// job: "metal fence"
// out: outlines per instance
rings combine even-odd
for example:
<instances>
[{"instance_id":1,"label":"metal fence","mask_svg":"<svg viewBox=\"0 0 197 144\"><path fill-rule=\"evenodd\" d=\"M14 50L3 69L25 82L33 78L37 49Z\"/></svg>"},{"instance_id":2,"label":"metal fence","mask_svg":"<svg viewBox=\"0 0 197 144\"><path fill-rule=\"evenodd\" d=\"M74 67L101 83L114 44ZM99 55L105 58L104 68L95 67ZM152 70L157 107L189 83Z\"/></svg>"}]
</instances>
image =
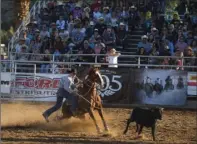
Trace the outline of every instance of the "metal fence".
<instances>
[{"instance_id":1,"label":"metal fence","mask_svg":"<svg viewBox=\"0 0 197 144\"><path fill-rule=\"evenodd\" d=\"M2 71L5 72L16 72L35 73L33 72L40 73L64 73L64 70L73 66L79 66L98 65L104 67L115 65L119 67L123 67L144 68L153 68L168 69L187 70L194 71L196 70L196 66L197 58L195 57L187 57L165 56L152 56L130 55L121 55L120 54L119 59L123 58L127 58L127 63L121 63L121 61L116 64L109 63L105 61L108 56L109 55L99 54L98 55L92 54L68 54L58 55L46 54L18 53L20 54L14 53L12 60L2 60L1 64L2 66ZM44 61L38 58L38 57L43 58L43 56L48 56L50 59L50 61ZM20 57L16 58L18 54L20 56L22 55L23 58L26 57L26 59L20 59ZM39 60L30 60L32 56L33 57L34 57L38 59ZM133 59L136 59L135 63L129 63L134 61L133 60Z\"/></svg>"}]
</instances>

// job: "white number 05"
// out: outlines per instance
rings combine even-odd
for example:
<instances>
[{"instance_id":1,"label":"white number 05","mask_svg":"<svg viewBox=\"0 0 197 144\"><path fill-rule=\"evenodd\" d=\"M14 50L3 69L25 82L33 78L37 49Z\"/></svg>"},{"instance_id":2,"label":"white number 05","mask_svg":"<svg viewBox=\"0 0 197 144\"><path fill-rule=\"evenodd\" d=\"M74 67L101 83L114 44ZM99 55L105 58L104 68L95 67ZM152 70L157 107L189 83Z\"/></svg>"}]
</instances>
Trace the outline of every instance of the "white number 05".
<instances>
[{"instance_id":1,"label":"white number 05","mask_svg":"<svg viewBox=\"0 0 197 144\"><path fill-rule=\"evenodd\" d=\"M108 89L112 91L118 91L122 88L122 84L116 79L120 79L122 77L118 75L113 75L112 77L112 81L110 82L110 80L108 76L104 75L101 76L105 79L106 85L103 89L100 90L102 91L106 91ZM113 86L110 85L111 82L116 84L119 86L115 89L111 87Z\"/></svg>"}]
</instances>

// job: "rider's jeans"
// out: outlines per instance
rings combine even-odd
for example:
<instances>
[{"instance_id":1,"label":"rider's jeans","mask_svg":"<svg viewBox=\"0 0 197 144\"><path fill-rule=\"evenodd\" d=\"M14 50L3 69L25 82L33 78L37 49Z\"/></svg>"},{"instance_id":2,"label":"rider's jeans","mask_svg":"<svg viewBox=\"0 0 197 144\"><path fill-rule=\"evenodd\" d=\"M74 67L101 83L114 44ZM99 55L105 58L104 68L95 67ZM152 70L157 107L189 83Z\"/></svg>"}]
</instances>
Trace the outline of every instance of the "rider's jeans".
<instances>
[{"instance_id":1,"label":"rider's jeans","mask_svg":"<svg viewBox=\"0 0 197 144\"><path fill-rule=\"evenodd\" d=\"M49 116L54 112L58 110L60 107L61 109L62 103L64 98L66 98L66 100L71 101L71 111L75 111L77 107L77 101L78 103L77 99L78 100L77 96L74 96L76 95L70 93L66 91L62 88L59 88L57 92L57 98L56 103L55 105L44 112L47 116Z\"/></svg>"}]
</instances>

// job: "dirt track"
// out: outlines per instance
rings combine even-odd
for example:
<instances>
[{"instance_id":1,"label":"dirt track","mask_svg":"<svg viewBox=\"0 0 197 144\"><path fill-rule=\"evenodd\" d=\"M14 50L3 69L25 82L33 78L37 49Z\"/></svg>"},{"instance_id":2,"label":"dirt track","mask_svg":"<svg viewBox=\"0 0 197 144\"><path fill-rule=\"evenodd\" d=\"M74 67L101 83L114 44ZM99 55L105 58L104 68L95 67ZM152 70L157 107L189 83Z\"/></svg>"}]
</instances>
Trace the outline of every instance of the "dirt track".
<instances>
[{"instance_id":1,"label":"dirt track","mask_svg":"<svg viewBox=\"0 0 197 144\"><path fill-rule=\"evenodd\" d=\"M3 143L15 143L22 144L20 143L28 144L32 143L37 144L64 143L73 144L86 143L93 144L91 143L106 144L110 143L112 144L141 143L153 143L150 129L145 128L143 131L143 138L135 140L135 124L131 124L130 129L126 135L122 134L125 127L125 122L128 117L130 113L130 110L124 109L104 109L106 118L110 128L111 129L110 136L97 135L95 128L91 120L87 115L86 121L81 121L77 119L71 119L68 121L64 121L60 123L53 122L46 124L41 115L43 111L49 107L49 105L21 104L2 104L1 107L1 120L2 132L1 134ZM190 144L193 143L197 144L197 129L196 112L186 111L165 111L164 109L163 120L158 122L156 135L157 143L163 143L167 144L172 143L186 143ZM51 119L56 115L55 113ZM97 117L98 121L99 119L98 115Z\"/></svg>"}]
</instances>

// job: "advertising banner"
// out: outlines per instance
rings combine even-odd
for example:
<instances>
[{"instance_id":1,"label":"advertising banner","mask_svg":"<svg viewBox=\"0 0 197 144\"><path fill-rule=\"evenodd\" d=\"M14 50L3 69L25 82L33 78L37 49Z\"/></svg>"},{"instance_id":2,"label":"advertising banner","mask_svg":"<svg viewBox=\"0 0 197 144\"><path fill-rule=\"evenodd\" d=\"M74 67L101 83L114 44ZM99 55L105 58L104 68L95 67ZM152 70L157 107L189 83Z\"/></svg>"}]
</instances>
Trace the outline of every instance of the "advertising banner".
<instances>
[{"instance_id":1,"label":"advertising banner","mask_svg":"<svg viewBox=\"0 0 197 144\"><path fill-rule=\"evenodd\" d=\"M54 74L56 75L50 74L36 74L35 76L33 75L29 76L25 75L14 75L16 76L12 78L12 84L11 93L15 95L16 96L15 98L23 100L28 100L33 101L31 100L38 101L56 101L56 94L58 87L60 78L66 75L58 74Z\"/></svg>"},{"instance_id":2,"label":"advertising banner","mask_svg":"<svg viewBox=\"0 0 197 144\"><path fill-rule=\"evenodd\" d=\"M187 79L187 86L188 84L187 88L187 92L188 96L197 96L197 72L188 72Z\"/></svg>"},{"instance_id":3,"label":"advertising banner","mask_svg":"<svg viewBox=\"0 0 197 144\"><path fill-rule=\"evenodd\" d=\"M11 83L11 73L7 72L1 72L1 93L5 93L8 94L10 93Z\"/></svg>"},{"instance_id":4,"label":"advertising banner","mask_svg":"<svg viewBox=\"0 0 197 144\"><path fill-rule=\"evenodd\" d=\"M127 103L128 101L128 94L127 94L129 79L129 70L127 69L121 68L123 69L109 68L107 69L102 69L101 72L103 79L105 83L104 88L103 87L100 91L99 89L99 93L103 101L103 102L108 103Z\"/></svg>"},{"instance_id":5,"label":"advertising banner","mask_svg":"<svg viewBox=\"0 0 197 144\"><path fill-rule=\"evenodd\" d=\"M139 104L143 104L162 105L166 105L166 106L170 105L175 106L180 105L184 105L186 101L187 95L187 72L183 71L169 70L147 69L147 70L138 69L140 70L134 70L133 74L134 80L134 84L133 82L134 88L134 93L133 102Z\"/></svg>"}]
</instances>

